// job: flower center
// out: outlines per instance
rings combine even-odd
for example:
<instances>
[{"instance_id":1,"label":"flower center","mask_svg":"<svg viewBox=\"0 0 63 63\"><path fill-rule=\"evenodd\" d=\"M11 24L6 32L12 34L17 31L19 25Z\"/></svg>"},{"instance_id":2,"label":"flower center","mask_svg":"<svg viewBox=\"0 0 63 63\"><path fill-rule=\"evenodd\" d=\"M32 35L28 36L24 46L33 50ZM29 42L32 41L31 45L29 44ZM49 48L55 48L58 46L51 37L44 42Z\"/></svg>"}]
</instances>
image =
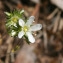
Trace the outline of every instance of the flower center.
<instances>
[{"instance_id":1,"label":"flower center","mask_svg":"<svg viewBox=\"0 0 63 63\"><path fill-rule=\"evenodd\" d=\"M28 30L28 26L24 26L23 29L24 32L27 32Z\"/></svg>"},{"instance_id":2,"label":"flower center","mask_svg":"<svg viewBox=\"0 0 63 63\"><path fill-rule=\"evenodd\" d=\"M12 21L16 23L18 19L18 17L14 17L13 16Z\"/></svg>"}]
</instances>

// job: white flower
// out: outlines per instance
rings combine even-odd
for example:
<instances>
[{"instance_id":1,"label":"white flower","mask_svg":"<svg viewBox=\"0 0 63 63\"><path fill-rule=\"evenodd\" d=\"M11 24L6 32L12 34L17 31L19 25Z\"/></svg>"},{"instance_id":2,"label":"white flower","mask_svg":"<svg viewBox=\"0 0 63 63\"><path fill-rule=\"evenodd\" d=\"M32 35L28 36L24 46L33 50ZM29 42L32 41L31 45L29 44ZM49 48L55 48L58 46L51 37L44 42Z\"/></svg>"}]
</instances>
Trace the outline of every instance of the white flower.
<instances>
[{"instance_id":1,"label":"white flower","mask_svg":"<svg viewBox=\"0 0 63 63\"><path fill-rule=\"evenodd\" d=\"M17 27L17 24L16 24L18 21L19 17L18 16L14 16L11 18L11 22L10 27L12 25L16 27Z\"/></svg>"},{"instance_id":2,"label":"white flower","mask_svg":"<svg viewBox=\"0 0 63 63\"><path fill-rule=\"evenodd\" d=\"M36 42L35 41L35 39L32 34L32 31L36 31L41 29L42 27L42 25L41 24L37 24L32 26L32 24L34 20L34 18L36 17L32 16L27 20L26 24L22 19L19 19L19 24L22 28L22 32L21 30L18 34L18 38L22 38L25 34L27 36L29 41L32 43Z\"/></svg>"}]
</instances>

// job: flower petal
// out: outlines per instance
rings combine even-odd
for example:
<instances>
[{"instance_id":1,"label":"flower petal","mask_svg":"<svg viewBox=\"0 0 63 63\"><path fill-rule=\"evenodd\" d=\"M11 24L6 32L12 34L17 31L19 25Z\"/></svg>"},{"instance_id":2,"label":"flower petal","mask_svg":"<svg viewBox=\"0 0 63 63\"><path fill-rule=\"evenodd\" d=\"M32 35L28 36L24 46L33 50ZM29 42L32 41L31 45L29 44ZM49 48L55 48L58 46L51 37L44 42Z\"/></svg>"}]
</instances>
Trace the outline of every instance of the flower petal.
<instances>
[{"instance_id":1,"label":"flower petal","mask_svg":"<svg viewBox=\"0 0 63 63\"><path fill-rule=\"evenodd\" d=\"M33 36L30 32L26 32L26 36L27 35L30 42L33 43L35 42L35 38Z\"/></svg>"},{"instance_id":2,"label":"flower petal","mask_svg":"<svg viewBox=\"0 0 63 63\"><path fill-rule=\"evenodd\" d=\"M19 19L19 25L23 27L25 23L22 19Z\"/></svg>"},{"instance_id":3,"label":"flower petal","mask_svg":"<svg viewBox=\"0 0 63 63\"><path fill-rule=\"evenodd\" d=\"M28 17L30 18L28 19L26 24L29 25L31 25L33 22L35 18L34 16L30 16L32 17Z\"/></svg>"},{"instance_id":4,"label":"flower petal","mask_svg":"<svg viewBox=\"0 0 63 63\"><path fill-rule=\"evenodd\" d=\"M11 13L7 12L3 12L8 16L11 16Z\"/></svg>"},{"instance_id":5,"label":"flower petal","mask_svg":"<svg viewBox=\"0 0 63 63\"><path fill-rule=\"evenodd\" d=\"M18 33L18 38L22 38L22 37L24 34L24 32L22 31Z\"/></svg>"},{"instance_id":6,"label":"flower petal","mask_svg":"<svg viewBox=\"0 0 63 63\"><path fill-rule=\"evenodd\" d=\"M21 10L20 13L21 14L25 11L23 10Z\"/></svg>"},{"instance_id":7,"label":"flower petal","mask_svg":"<svg viewBox=\"0 0 63 63\"><path fill-rule=\"evenodd\" d=\"M33 26L31 26L30 31L37 31L41 29L42 27L42 25L41 24L37 24Z\"/></svg>"},{"instance_id":8,"label":"flower petal","mask_svg":"<svg viewBox=\"0 0 63 63\"><path fill-rule=\"evenodd\" d=\"M12 29L11 36L15 36L16 32L13 30Z\"/></svg>"}]
</instances>

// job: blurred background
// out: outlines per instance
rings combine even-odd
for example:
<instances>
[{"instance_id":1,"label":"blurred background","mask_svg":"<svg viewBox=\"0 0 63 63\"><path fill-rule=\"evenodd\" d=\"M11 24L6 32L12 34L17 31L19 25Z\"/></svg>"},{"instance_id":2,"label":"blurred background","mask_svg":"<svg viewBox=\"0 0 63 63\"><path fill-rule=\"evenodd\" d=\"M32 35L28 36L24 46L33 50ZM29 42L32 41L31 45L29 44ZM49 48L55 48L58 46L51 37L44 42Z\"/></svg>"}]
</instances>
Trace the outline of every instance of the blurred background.
<instances>
[{"instance_id":1,"label":"blurred background","mask_svg":"<svg viewBox=\"0 0 63 63\"><path fill-rule=\"evenodd\" d=\"M63 0L0 0L0 63L63 63ZM23 9L25 10L24 14L25 18L27 18L32 15L35 16L35 20L34 24L40 23L41 25L42 23L42 29L40 31L34 32L34 35L36 40L34 44L28 44L27 45L26 40L22 39L17 39L19 38L15 37L14 38L9 36L6 29L5 24L6 20L6 16L4 12L10 12L16 9L19 10Z\"/></svg>"}]
</instances>

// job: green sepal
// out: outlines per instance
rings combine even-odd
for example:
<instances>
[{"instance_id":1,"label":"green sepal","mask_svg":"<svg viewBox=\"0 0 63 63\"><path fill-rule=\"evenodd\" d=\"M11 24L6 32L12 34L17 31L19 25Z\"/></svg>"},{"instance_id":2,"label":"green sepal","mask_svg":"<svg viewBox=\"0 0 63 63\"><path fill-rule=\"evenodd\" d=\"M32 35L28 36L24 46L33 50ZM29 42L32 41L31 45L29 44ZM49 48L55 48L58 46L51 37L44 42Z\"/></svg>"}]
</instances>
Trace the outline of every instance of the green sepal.
<instances>
[{"instance_id":1,"label":"green sepal","mask_svg":"<svg viewBox=\"0 0 63 63\"><path fill-rule=\"evenodd\" d=\"M27 36L25 34L24 36L25 38L27 43L30 44L30 41L29 41Z\"/></svg>"}]
</instances>

